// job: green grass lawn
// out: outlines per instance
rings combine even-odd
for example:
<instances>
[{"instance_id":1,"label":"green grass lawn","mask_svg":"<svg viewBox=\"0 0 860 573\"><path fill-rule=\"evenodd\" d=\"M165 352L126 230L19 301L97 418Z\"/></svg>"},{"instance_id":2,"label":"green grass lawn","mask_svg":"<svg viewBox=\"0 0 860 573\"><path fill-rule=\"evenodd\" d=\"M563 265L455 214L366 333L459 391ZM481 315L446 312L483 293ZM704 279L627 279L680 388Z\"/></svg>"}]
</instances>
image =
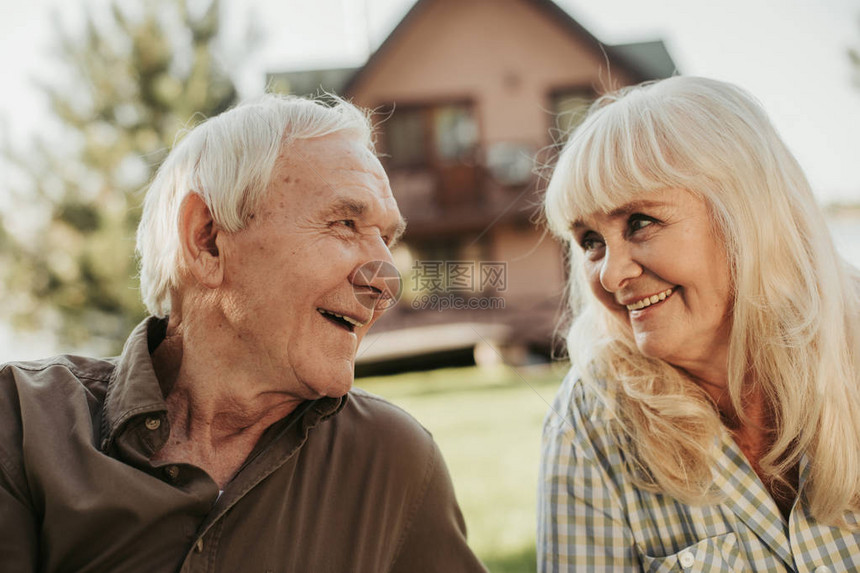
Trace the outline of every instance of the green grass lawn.
<instances>
[{"instance_id":1,"label":"green grass lawn","mask_svg":"<svg viewBox=\"0 0 860 573\"><path fill-rule=\"evenodd\" d=\"M563 365L515 369L505 366L483 369L475 367L438 370L356 380L357 386L384 397L407 410L433 434L446 459L467 524L470 545L493 573L523 573L535 571L536 490L542 421L566 370Z\"/></svg>"}]
</instances>

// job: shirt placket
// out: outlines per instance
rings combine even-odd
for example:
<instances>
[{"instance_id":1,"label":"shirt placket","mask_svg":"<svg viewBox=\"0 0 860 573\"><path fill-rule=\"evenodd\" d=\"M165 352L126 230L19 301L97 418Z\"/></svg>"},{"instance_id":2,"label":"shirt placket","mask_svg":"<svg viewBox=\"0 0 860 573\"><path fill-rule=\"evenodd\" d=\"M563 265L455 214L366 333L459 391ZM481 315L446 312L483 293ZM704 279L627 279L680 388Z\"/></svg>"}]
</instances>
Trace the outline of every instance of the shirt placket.
<instances>
[{"instance_id":1,"label":"shirt placket","mask_svg":"<svg viewBox=\"0 0 860 573\"><path fill-rule=\"evenodd\" d=\"M294 421L288 424L268 446L240 469L237 475L220 496L210 512L201 525L196 540L186 555L179 573L214 573L217 569L217 557L221 533L224 526L223 520L232 507L240 503L243 497L261 482L280 468L302 448L309 433L319 416L313 416L313 421L309 422L303 419L305 412L315 404L309 402L297 415ZM335 409L331 412L318 412L319 414L332 415Z\"/></svg>"},{"instance_id":2,"label":"shirt placket","mask_svg":"<svg viewBox=\"0 0 860 573\"><path fill-rule=\"evenodd\" d=\"M223 524L220 519L215 522L203 533L202 533L192 545L185 557L180 573L213 573L216 569L216 557Z\"/></svg>"},{"instance_id":3,"label":"shirt placket","mask_svg":"<svg viewBox=\"0 0 860 573\"><path fill-rule=\"evenodd\" d=\"M807 504L798 501L790 516L790 541L797 572L802 573L838 573L856 571L860 562L860 533L853 533L847 530L820 524L808 513ZM805 454L800 460L799 473L799 500L803 499L804 486L808 478L810 461Z\"/></svg>"},{"instance_id":4,"label":"shirt placket","mask_svg":"<svg viewBox=\"0 0 860 573\"><path fill-rule=\"evenodd\" d=\"M737 445L726 430L722 432L722 454L718 459L714 482L727 501L727 507L731 509L789 570L795 570L794 560L790 549L787 526L775 502L771 497Z\"/></svg>"}]
</instances>

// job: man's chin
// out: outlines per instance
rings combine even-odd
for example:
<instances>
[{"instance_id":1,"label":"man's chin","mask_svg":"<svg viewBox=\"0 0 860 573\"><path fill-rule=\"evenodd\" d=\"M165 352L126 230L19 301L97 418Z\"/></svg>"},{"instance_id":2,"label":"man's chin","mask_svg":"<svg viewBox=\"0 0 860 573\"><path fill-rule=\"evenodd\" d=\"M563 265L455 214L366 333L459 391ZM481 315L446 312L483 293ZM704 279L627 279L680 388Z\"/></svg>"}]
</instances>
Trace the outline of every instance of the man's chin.
<instances>
[{"instance_id":1,"label":"man's chin","mask_svg":"<svg viewBox=\"0 0 860 573\"><path fill-rule=\"evenodd\" d=\"M313 398L320 398L324 397L337 398L344 396L349 392L354 383L354 366L350 365L349 369L345 371L331 371L304 378L304 385Z\"/></svg>"}]
</instances>

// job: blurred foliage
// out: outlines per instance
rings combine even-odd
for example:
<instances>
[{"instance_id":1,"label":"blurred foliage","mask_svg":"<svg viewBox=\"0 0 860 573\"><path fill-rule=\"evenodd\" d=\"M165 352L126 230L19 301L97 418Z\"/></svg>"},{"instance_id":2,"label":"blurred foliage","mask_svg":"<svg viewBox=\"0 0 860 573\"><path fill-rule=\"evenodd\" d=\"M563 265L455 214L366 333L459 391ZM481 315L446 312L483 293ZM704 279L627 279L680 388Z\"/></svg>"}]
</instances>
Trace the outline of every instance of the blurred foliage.
<instances>
[{"instance_id":1,"label":"blurred foliage","mask_svg":"<svg viewBox=\"0 0 860 573\"><path fill-rule=\"evenodd\" d=\"M53 23L59 75L41 84L60 127L56 137L33 140L25 151L5 140L1 156L22 174L20 188L14 190L15 209L4 216L7 230L16 222L23 232L13 233L0 229L0 298L3 314L17 327L52 328L64 343L76 346L99 339L114 351L146 312L139 301L133 246L144 188L179 133L195 119L217 115L237 101L236 88L217 58L220 27L220 0L197 2L186 0L156 0L140 3L111 0L107 6L85 10L83 26L73 30L55 18Z\"/></svg>"},{"instance_id":2,"label":"blurred foliage","mask_svg":"<svg viewBox=\"0 0 860 573\"><path fill-rule=\"evenodd\" d=\"M849 48L848 53L852 66L853 78L854 85L858 88L860 88L860 41L854 46L856 47ZM860 17L857 21L858 25L858 29L860 29Z\"/></svg>"}]
</instances>

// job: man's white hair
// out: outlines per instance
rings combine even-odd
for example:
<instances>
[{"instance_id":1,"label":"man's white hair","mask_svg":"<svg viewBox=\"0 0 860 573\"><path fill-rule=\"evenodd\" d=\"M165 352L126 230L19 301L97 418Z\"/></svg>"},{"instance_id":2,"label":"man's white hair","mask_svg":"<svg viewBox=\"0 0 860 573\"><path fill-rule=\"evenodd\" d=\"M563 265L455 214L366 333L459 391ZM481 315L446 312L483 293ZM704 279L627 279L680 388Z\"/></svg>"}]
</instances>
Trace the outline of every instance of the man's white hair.
<instances>
[{"instance_id":1,"label":"man's white hair","mask_svg":"<svg viewBox=\"0 0 860 573\"><path fill-rule=\"evenodd\" d=\"M368 113L337 97L332 97L333 105L303 98L270 94L240 105L195 127L174 148L159 169L145 197L141 222L138 228L136 249L139 257L141 295L148 312L162 318L170 312L172 291L179 286L180 264L179 213L183 201L189 193L197 193L208 207L217 226L230 233L243 229L265 193L279 154L294 141L317 138L335 134L345 134L373 151L372 128Z\"/></svg>"}]
</instances>

